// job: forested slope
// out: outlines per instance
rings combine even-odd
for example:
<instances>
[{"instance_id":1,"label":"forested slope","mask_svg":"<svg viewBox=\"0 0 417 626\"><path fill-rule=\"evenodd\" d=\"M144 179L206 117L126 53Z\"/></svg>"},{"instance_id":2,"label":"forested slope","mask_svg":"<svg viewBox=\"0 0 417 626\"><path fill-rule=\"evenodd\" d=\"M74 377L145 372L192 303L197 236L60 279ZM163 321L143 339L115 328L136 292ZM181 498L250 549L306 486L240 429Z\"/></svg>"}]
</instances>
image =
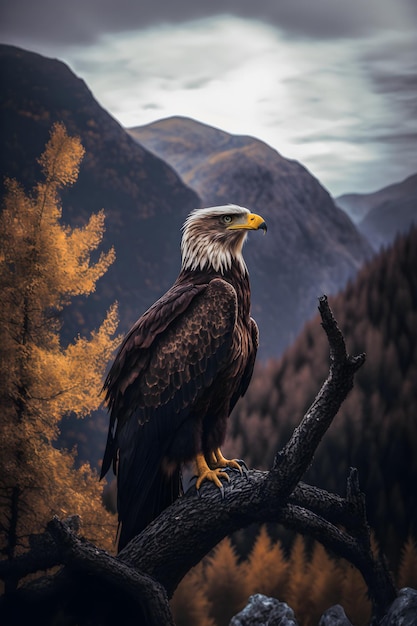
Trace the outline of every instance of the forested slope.
<instances>
[{"instance_id":1,"label":"forested slope","mask_svg":"<svg viewBox=\"0 0 417 626\"><path fill-rule=\"evenodd\" d=\"M348 467L358 467L362 487L366 494L369 519L384 549L394 561L398 559L400 546L410 532L417 535L417 227L407 235L400 236L393 245L365 265L355 280L349 283L344 291L330 300L332 308L346 339L349 352L355 354L365 351L368 359L357 375L354 386L320 448L305 480L343 494ZM268 467L278 446L284 443L312 401L327 374L328 362L328 347L318 316L307 323L296 341L280 360L258 366L246 397L242 399L233 415L227 447L229 454L243 458L253 467Z\"/></svg>"}]
</instances>

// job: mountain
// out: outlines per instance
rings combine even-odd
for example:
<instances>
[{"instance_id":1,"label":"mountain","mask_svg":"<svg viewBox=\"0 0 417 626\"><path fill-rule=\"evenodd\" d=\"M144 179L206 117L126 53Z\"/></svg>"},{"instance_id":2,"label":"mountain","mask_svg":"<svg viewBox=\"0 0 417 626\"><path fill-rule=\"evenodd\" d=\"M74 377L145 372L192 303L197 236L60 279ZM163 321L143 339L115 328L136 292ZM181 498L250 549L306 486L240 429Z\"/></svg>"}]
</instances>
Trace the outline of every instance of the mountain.
<instances>
[{"instance_id":1,"label":"mountain","mask_svg":"<svg viewBox=\"0 0 417 626\"><path fill-rule=\"evenodd\" d=\"M342 210L336 207L331 197L315 178L300 163L285 158L266 144L252 137L232 135L188 118L173 117L144 126L130 129L130 134L142 145L170 164L188 185L196 191L206 206L233 203L244 205L261 214L268 224L268 235L260 242L253 236L248 238L244 254L251 274L253 313L260 328L261 338L260 353L262 357L278 356L292 341L316 307L317 298L323 293L336 293L371 254L371 248Z\"/></svg>"},{"instance_id":2,"label":"mountain","mask_svg":"<svg viewBox=\"0 0 417 626\"><path fill-rule=\"evenodd\" d=\"M366 353L366 361L355 377L354 386L320 445L305 481L344 496L349 467L358 467L361 488L366 495L368 518L383 548L397 564L401 546L410 534L417 538L417 419L417 226L406 235L398 236L394 244L368 262L342 292L330 299L331 308L345 337L347 349L350 354ZM307 323L296 340L280 359L258 364L248 391L233 413L224 452L229 457L243 458L251 467L268 468L272 463L274 452L284 445L318 392L328 373L330 350L318 315Z\"/></svg>"},{"instance_id":3,"label":"mountain","mask_svg":"<svg viewBox=\"0 0 417 626\"><path fill-rule=\"evenodd\" d=\"M62 121L70 134L79 135L86 152L76 184L63 194L63 220L73 226L85 223L89 215L103 208L106 216L106 230L103 246L104 250L114 245L117 257L115 263L98 283L96 292L87 299L79 298L65 315L63 333L69 338L98 326L110 304L118 299L121 319L120 330L124 333L143 311L168 288L176 276L180 262L179 245L183 220L190 211L202 204L197 195L185 185L171 167L141 146L97 103L87 86L62 62L10 46L2 45L0 51L1 90L0 95L0 116L2 143L0 158L0 181L6 176L15 178L29 190L41 178L37 159L43 151L54 121Z\"/></svg>"},{"instance_id":4,"label":"mountain","mask_svg":"<svg viewBox=\"0 0 417 626\"><path fill-rule=\"evenodd\" d=\"M391 185L373 193L367 194L345 194L335 199L337 205L347 212L353 221L357 224L358 228L371 243L376 250L383 245L391 244L398 233L406 232L410 227L412 223L417 223L417 173L396 184Z\"/></svg>"}]
</instances>

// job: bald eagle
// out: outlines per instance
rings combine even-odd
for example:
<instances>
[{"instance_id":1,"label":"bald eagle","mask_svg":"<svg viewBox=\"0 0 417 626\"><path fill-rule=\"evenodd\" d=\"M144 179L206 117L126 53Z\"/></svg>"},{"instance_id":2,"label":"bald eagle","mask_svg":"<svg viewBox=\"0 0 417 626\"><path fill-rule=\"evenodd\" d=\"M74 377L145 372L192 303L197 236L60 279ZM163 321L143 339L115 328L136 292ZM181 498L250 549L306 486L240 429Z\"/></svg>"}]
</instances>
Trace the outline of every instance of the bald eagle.
<instances>
[{"instance_id":1,"label":"bald eagle","mask_svg":"<svg viewBox=\"0 0 417 626\"><path fill-rule=\"evenodd\" d=\"M205 480L222 487L221 479L229 479L225 467L241 469L237 461L225 459L219 449L225 439L227 419L237 401L246 391L252 375L258 344L258 328L250 313L250 287L248 273L242 254L242 247L249 230L267 229L264 220L244 207L228 205L194 210L186 219L181 243L182 259L181 271L173 286L138 319L124 339L104 384L110 417L108 437L102 465L101 478L105 475L112 464L117 477L117 501L120 533L118 547L119 551L181 494L181 465L191 460L195 463L197 490Z\"/></svg>"}]
</instances>

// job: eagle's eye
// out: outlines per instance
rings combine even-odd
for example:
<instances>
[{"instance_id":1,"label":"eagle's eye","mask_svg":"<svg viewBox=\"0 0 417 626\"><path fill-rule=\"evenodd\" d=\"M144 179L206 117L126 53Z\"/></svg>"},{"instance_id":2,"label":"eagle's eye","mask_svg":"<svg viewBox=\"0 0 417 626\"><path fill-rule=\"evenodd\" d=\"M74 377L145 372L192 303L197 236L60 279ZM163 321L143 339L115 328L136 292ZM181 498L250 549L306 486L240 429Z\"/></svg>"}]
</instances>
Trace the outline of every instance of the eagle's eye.
<instances>
[{"instance_id":1,"label":"eagle's eye","mask_svg":"<svg viewBox=\"0 0 417 626\"><path fill-rule=\"evenodd\" d=\"M232 216L228 215L223 215L221 218L222 223L226 224L230 224L233 220Z\"/></svg>"}]
</instances>

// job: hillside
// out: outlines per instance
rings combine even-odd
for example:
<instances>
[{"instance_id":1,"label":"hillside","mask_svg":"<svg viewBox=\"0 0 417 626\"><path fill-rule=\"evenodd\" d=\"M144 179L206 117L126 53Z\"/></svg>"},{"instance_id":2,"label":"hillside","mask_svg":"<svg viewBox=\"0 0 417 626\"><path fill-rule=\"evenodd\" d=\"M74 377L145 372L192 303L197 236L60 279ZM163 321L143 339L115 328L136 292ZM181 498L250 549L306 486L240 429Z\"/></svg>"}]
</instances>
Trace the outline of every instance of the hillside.
<instances>
[{"instance_id":1,"label":"hillside","mask_svg":"<svg viewBox=\"0 0 417 626\"><path fill-rule=\"evenodd\" d=\"M1 82L0 113L2 148L0 159L0 181L6 176L16 178L29 190L40 177L36 160L43 150L53 123L63 121L69 133L79 135L86 151L77 184L63 196L63 219L73 225L83 224L91 213L104 208L106 219L105 250L114 244L117 259L106 275L99 281L96 293L88 299L79 299L64 319L64 335L69 337L97 326L110 303L118 299L121 319L120 329L125 332L143 311L170 286L178 273L180 228L187 213L201 204L197 195L184 185L172 168L138 144L96 101L86 85L62 62L9 46L1 45L0 50Z\"/></svg>"},{"instance_id":2,"label":"hillside","mask_svg":"<svg viewBox=\"0 0 417 626\"><path fill-rule=\"evenodd\" d=\"M396 184L388 186L378 191L368 194L346 194L335 199L337 205L347 212L358 228L371 243L375 249L391 244L398 233L406 232L413 223L417 223L417 173Z\"/></svg>"},{"instance_id":3,"label":"hillside","mask_svg":"<svg viewBox=\"0 0 417 626\"><path fill-rule=\"evenodd\" d=\"M331 491L344 494L347 473L350 466L358 467L361 486L366 494L368 515L372 526L377 530L377 537L394 562L398 561L399 547L411 531L417 537L417 460L415 452L417 444L417 227L407 235L400 236L393 246L369 262L341 293L331 299L332 309L345 336L348 350L352 355L366 351L366 363L356 376L355 385L319 448L306 480ZM286 441L317 393L328 372L328 346L318 315L306 324L301 334L279 361L273 359L266 365L259 364L247 394L240 402L233 416L227 448L228 455L244 459L253 467L269 467L274 451Z\"/></svg>"},{"instance_id":4,"label":"hillside","mask_svg":"<svg viewBox=\"0 0 417 626\"><path fill-rule=\"evenodd\" d=\"M235 136L187 118L174 117L130 130L131 135L143 145L168 162L198 194L206 206L231 203L242 204L262 214L268 225L268 236L260 242L251 236L245 249L245 256L252 280L253 312L260 328L261 338L260 352L261 358L278 356L293 340L314 309L316 298L323 293L336 293L358 269L371 252L370 247L343 211L335 206L331 197L315 178L299 163L285 158L264 143L252 137Z\"/></svg>"}]
</instances>

